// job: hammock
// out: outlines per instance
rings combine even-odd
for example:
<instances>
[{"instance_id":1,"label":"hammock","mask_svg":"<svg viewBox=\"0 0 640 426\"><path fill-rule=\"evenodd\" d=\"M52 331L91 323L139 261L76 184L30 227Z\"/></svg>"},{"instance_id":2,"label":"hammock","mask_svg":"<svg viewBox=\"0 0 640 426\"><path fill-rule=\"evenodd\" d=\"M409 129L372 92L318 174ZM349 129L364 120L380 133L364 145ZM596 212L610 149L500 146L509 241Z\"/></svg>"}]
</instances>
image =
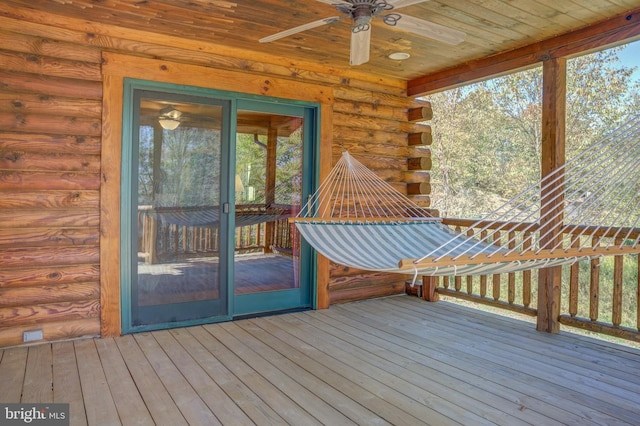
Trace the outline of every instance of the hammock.
<instances>
[{"instance_id":1,"label":"hammock","mask_svg":"<svg viewBox=\"0 0 640 426\"><path fill-rule=\"evenodd\" d=\"M220 218L220 210L218 206L198 206L196 207L156 207L145 210L146 214L161 223L166 224L182 226L205 227L215 227L219 226ZM235 227L248 226L266 222L270 222L289 217L291 216L291 207L279 205L269 206L258 204L236 206L235 221Z\"/></svg>"},{"instance_id":2,"label":"hammock","mask_svg":"<svg viewBox=\"0 0 640 426\"><path fill-rule=\"evenodd\" d=\"M597 143L584 150L565 164L468 228L478 230L479 237L456 233L409 199L345 152L320 187L295 218L290 219L310 245L334 262L359 269L407 274L440 276L457 275L494 274L561 265L603 256L636 253L640 252L640 120L636 117ZM550 193L541 199L541 193Z\"/></svg>"}]
</instances>

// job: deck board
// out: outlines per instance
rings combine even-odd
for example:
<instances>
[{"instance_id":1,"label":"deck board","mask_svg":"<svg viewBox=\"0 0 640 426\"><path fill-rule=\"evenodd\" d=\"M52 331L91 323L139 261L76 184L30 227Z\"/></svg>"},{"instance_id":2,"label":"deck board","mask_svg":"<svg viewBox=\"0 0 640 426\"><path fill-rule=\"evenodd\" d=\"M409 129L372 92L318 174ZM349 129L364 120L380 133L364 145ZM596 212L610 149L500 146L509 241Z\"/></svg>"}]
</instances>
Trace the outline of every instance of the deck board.
<instances>
[{"instance_id":1,"label":"deck board","mask_svg":"<svg viewBox=\"0 0 640 426\"><path fill-rule=\"evenodd\" d=\"M249 342L253 349L258 351L281 370L285 372L309 390L338 410L352 421L367 424L375 424L380 425L388 423L374 413L350 398L335 387L337 383L332 381L323 371L318 371L316 362L283 341L276 338L251 320L234 324L261 342L259 343ZM316 379L322 377L321 381Z\"/></svg>"},{"instance_id":2,"label":"deck board","mask_svg":"<svg viewBox=\"0 0 640 426\"><path fill-rule=\"evenodd\" d=\"M87 425L87 419L83 401L83 397L73 341L52 343L53 361L53 403L70 403L70 424L81 426Z\"/></svg>"},{"instance_id":3,"label":"deck board","mask_svg":"<svg viewBox=\"0 0 640 426\"><path fill-rule=\"evenodd\" d=\"M461 410L449 402L446 398L428 390L423 389L391 373L386 370L394 370L394 364L350 344L348 340L333 339L330 334L324 332L319 328L305 324L297 318L288 317L284 322L282 317L269 320L282 322L282 327L295 332L295 336L308 345L312 345L319 351L323 353L322 358L333 357L339 361L335 366L336 370L353 379L361 381L365 387L375 394L419 420L425 420L431 423L441 424L455 421L464 424L490 424L486 420L469 410Z\"/></svg>"},{"instance_id":4,"label":"deck board","mask_svg":"<svg viewBox=\"0 0 640 426\"><path fill-rule=\"evenodd\" d=\"M312 416L323 424L355 425L355 423L345 416L332 405L316 395L313 391L313 387L318 381L314 379L308 388L299 379L305 375L299 371L295 374L295 366L289 363L281 362L281 357L270 352L269 348L234 323L228 323L221 326L228 333L222 341L225 345L225 340L232 339L235 347L239 344L244 345L245 361L256 368L264 378L277 385L279 389L300 406L305 408Z\"/></svg>"},{"instance_id":5,"label":"deck board","mask_svg":"<svg viewBox=\"0 0 640 426\"><path fill-rule=\"evenodd\" d=\"M0 391L0 401L5 402L20 402L23 386L28 353L28 349L26 348L16 348L3 351L0 361Z\"/></svg>"},{"instance_id":6,"label":"deck board","mask_svg":"<svg viewBox=\"0 0 640 426\"><path fill-rule=\"evenodd\" d=\"M575 414L585 416L585 423L593 419L597 424L615 424L620 421L619 417L624 415L627 423L636 424L639 412L637 407L634 413L627 413L615 406L608 405L604 412L591 408L603 406L604 402L588 394L600 393L599 387L589 388L581 384L582 378L576 383L560 379L548 370L556 370L554 358L547 358L539 368L533 368L530 364L541 358L533 353L528 357L511 356L512 344L502 342L497 338L501 333L495 334L483 328L485 335L470 325L474 322L463 316L458 314L459 320L456 324L455 315L443 315L439 318L436 312L427 320L421 321L414 311L408 314L397 307L395 300L390 302L393 306L381 312L368 309L367 320L371 321L375 316L392 317L404 324L407 331L406 340L415 341L422 337L427 342L434 340L443 346L444 357L455 360L454 364L467 368L470 375L487 368L482 374L486 380L499 380L502 386L516 386L531 397L539 398L548 404ZM512 327L525 325L511 321ZM531 344L532 351L539 343ZM428 353L434 353L432 349L426 348ZM505 337L510 338L508 332ZM487 334L494 338L487 338ZM397 330L397 326L392 329Z\"/></svg>"},{"instance_id":7,"label":"deck board","mask_svg":"<svg viewBox=\"0 0 640 426\"><path fill-rule=\"evenodd\" d=\"M124 425L154 425L153 420L143 400L137 391L135 382L127 370L126 365L113 339L101 339L95 341L97 350L100 357L112 398L113 398L121 421ZM135 422L130 421L135 418Z\"/></svg>"},{"instance_id":8,"label":"deck board","mask_svg":"<svg viewBox=\"0 0 640 426\"><path fill-rule=\"evenodd\" d=\"M376 362L389 372L403 378L414 386L430 393L437 394L452 404L452 409L458 412L462 410L470 410L484 418L497 422L506 415L512 416L512 424L528 424L528 422L541 420L540 413L531 413L526 410L522 410L522 405L516 400L508 404L510 394L495 395L482 388L484 380L467 375L460 378L455 377L456 369L436 362L422 363L412 357L410 351L404 351L397 347L394 343L377 338L378 333L362 337L362 330L351 328L338 319L333 321L322 318L327 330L333 329L332 334L360 348L365 353L373 353L382 360L402 360L402 363L388 363ZM550 425L553 421L550 417L545 423ZM315 320L317 326L324 327ZM472 419L473 423L477 423L477 419ZM462 415L457 415L456 418L462 418Z\"/></svg>"},{"instance_id":9,"label":"deck board","mask_svg":"<svg viewBox=\"0 0 640 426\"><path fill-rule=\"evenodd\" d=\"M30 349L28 354L21 400L21 402L48 403L53 402L52 375L52 347L49 345L38 345Z\"/></svg>"},{"instance_id":10,"label":"deck board","mask_svg":"<svg viewBox=\"0 0 640 426\"><path fill-rule=\"evenodd\" d=\"M536 332L532 323L494 315L444 301L430 304L414 297L400 296L331 306L328 310L302 312L217 324L143 333L102 340L81 340L0 350L0 402L70 402L72 425L135 424L249 425L314 424L348 425L422 424L575 425L631 425L640 423L640 350L565 332L555 335Z\"/></svg>"},{"instance_id":11,"label":"deck board","mask_svg":"<svg viewBox=\"0 0 640 426\"><path fill-rule=\"evenodd\" d=\"M197 363L184 347L182 347L172 334L168 331L154 332L154 336L169 357L184 377L194 389L202 400L216 416L222 424L229 424L233 422L239 426L252 424L249 418L201 367Z\"/></svg>"},{"instance_id":12,"label":"deck board","mask_svg":"<svg viewBox=\"0 0 640 426\"><path fill-rule=\"evenodd\" d=\"M475 329L478 337L487 339L477 348L482 348L486 355L513 369L527 374L533 378L538 378L550 384L558 383L565 388L564 393L574 395L576 399L582 403L590 401L594 404L605 402L615 407L616 416L630 422L638 422L638 407L640 407L640 394L637 390L637 384L621 381L616 381L610 374L595 374L591 368L578 366L579 356L578 350L574 361L562 362L554 357L553 362L549 362L547 358L536 353L537 345L526 349L518 348L514 343L515 339L508 337L503 333L487 332ZM466 332L462 333L457 328L445 325L448 336L465 336ZM619 387L628 385L637 391L628 391ZM443 323L449 316L442 316Z\"/></svg>"},{"instance_id":13,"label":"deck board","mask_svg":"<svg viewBox=\"0 0 640 426\"><path fill-rule=\"evenodd\" d=\"M135 335L135 339L152 366L168 392L184 417L189 424L216 425L221 424L213 412L211 412L207 406L180 371L163 350L152 333L142 333Z\"/></svg>"},{"instance_id":14,"label":"deck board","mask_svg":"<svg viewBox=\"0 0 640 426\"><path fill-rule=\"evenodd\" d=\"M115 339L128 371L131 375L138 389L140 396L145 401L146 406L154 421L158 424L166 423L178 426L187 424L186 420L164 386L153 367L147 359L132 335L128 335Z\"/></svg>"},{"instance_id":15,"label":"deck board","mask_svg":"<svg viewBox=\"0 0 640 426\"><path fill-rule=\"evenodd\" d=\"M285 424L284 420L270 407L263 401L246 385L242 382L217 358L206 349L208 333L201 327L188 329L175 329L171 331L174 336L210 377L212 377L221 388L248 417L253 422L257 424L270 424L274 425ZM199 340L195 337L199 335L203 336Z\"/></svg>"},{"instance_id":16,"label":"deck board","mask_svg":"<svg viewBox=\"0 0 640 426\"><path fill-rule=\"evenodd\" d=\"M101 363L95 344L95 340L81 340L75 341L74 345L76 353L77 364L83 395L84 405L88 424L119 424L120 421L115 403L112 397L112 393L107 382L106 375L112 373L104 370L104 366ZM26 402L23 397L23 402Z\"/></svg>"},{"instance_id":17,"label":"deck board","mask_svg":"<svg viewBox=\"0 0 640 426\"><path fill-rule=\"evenodd\" d=\"M297 404L292 399L291 383L284 374L273 375L274 371L266 371L271 366L265 366L249 348L225 330L222 325L205 326L205 328L219 343L225 347L225 351L233 353L233 357L226 355L225 360L231 363L228 367L233 368L235 374L249 386L255 389L261 398L266 402L290 424L321 424L318 420L312 417L305 407Z\"/></svg>"},{"instance_id":18,"label":"deck board","mask_svg":"<svg viewBox=\"0 0 640 426\"><path fill-rule=\"evenodd\" d=\"M513 418L536 423L553 424L555 420L563 424L579 421L580 417L572 416L565 411L541 402L525 393L528 389L525 385L521 391L517 387L507 388L504 380L496 379L490 370L477 369L472 363L469 370L463 370L465 363L459 363L447 352L446 341L431 340L428 347L414 343L411 337L407 340L400 333L386 327L381 322L370 321L371 325L364 325L352 319L347 311L333 316L326 316L321 319L334 327L353 334L349 341L371 350L377 347L385 349L385 356L403 360L402 364L407 370L406 374L414 374L460 393L458 397L459 403L464 406L469 399L476 399L485 404L500 409ZM433 350L434 345L442 346L438 351Z\"/></svg>"}]
</instances>

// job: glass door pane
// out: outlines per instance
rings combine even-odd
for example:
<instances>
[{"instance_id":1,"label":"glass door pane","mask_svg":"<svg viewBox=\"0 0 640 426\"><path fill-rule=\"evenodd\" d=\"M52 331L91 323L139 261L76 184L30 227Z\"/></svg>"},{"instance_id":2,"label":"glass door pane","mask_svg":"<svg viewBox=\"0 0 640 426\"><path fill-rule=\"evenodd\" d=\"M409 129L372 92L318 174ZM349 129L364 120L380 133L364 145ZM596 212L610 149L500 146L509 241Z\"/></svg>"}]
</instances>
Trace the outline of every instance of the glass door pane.
<instances>
[{"instance_id":1,"label":"glass door pane","mask_svg":"<svg viewBox=\"0 0 640 426\"><path fill-rule=\"evenodd\" d=\"M304 119L301 117L245 110L239 110L237 114L235 209L236 240L234 254L234 291L236 295L243 295L295 289L300 288L300 266L299 237L287 219L299 211L302 194L302 178ZM265 303L265 311L271 304Z\"/></svg>"},{"instance_id":2,"label":"glass door pane","mask_svg":"<svg viewBox=\"0 0 640 426\"><path fill-rule=\"evenodd\" d=\"M135 195L132 199L137 222L133 252L137 254L131 287L132 326L188 321L227 315L227 287L222 280L224 269L225 248L221 238L221 232L227 219L221 212L221 189L225 182L222 167L222 150L225 131L224 107L212 100L137 90L134 94L134 103L137 107L133 157L135 176L131 185Z\"/></svg>"}]
</instances>

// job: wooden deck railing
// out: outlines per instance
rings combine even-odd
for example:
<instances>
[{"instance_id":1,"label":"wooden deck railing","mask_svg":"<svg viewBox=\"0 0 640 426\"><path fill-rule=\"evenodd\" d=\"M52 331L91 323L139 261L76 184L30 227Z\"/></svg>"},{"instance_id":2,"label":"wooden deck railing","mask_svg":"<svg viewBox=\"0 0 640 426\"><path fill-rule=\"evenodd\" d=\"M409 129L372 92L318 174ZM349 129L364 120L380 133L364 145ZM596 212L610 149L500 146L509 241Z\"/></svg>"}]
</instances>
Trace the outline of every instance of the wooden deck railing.
<instances>
[{"instance_id":1,"label":"wooden deck railing","mask_svg":"<svg viewBox=\"0 0 640 426\"><path fill-rule=\"evenodd\" d=\"M219 227L210 225L191 225L164 223L157 219L152 206L140 206L138 210L138 257L148 263L157 263L166 259L184 259L196 257L215 255L219 252ZM276 250L289 255L292 250L290 230L286 218L292 211L291 206L278 205L283 217L275 220L265 221L236 227L234 240L236 253L244 253ZM236 209L236 214L250 214L264 210L264 206L252 205L238 205Z\"/></svg>"},{"instance_id":2,"label":"wooden deck railing","mask_svg":"<svg viewBox=\"0 0 640 426\"><path fill-rule=\"evenodd\" d=\"M637 255L616 255L588 261L582 261L563 267L559 320L561 324L636 341L640 341L640 263ZM436 282L435 292L442 294L533 316L537 316L537 287L538 283L536 270L527 270L523 272L480 276L439 277ZM536 232L535 227L530 224L515 224L487 223L479 226L502 230L493 241L498 246L501 240L509 241L518 230L527 229L531 232ZM471 220L444 218L443 223L462 233L475 236L480 230L470 227L476 222ZM578 228L569 233L576 247L579 243L578 238L582 238L584 228ZM617 229L607 229L593 238L609 238L616 233ZM622 233L632 239L637 238L640 230ZM517 242L510 242L512 247ZM530 235L525 233L524 239Z\"/></svg>"}]
</instances>

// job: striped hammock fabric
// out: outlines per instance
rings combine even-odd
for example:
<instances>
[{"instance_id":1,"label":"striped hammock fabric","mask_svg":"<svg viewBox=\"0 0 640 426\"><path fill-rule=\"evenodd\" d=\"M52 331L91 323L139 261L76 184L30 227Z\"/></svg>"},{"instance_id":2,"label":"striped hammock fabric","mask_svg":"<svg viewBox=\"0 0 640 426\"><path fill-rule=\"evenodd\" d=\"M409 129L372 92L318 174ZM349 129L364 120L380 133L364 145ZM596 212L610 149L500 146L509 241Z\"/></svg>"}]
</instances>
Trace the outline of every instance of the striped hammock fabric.
<instances>
[{"instance_id":1,"label":"striped hammock fabric","mask_svg":"<svg viewBox=\"0 0 640 426\"><path fill-rule=\"evenodd\" d=\"M496 253L496 258L507 250L456 233L447 227L436 221L379 222L355 221L336 222L316 221L297 221L296 226L306 241L319 252L332 261L350 267L366 270L406 274L415 274L435 276L464 275L480 275L513 272L539 267L549 267L567 263L567 259L538 259L519 262L501 262L494 260L486 263L430 267L421 265L413 269L399 268L398 260L408 258L418 258L428 251L432 251L435 257L444 255L454 248L456 252L463 252L468 255L480 254L489 252Z\"/></svg>"}]
</instances>

